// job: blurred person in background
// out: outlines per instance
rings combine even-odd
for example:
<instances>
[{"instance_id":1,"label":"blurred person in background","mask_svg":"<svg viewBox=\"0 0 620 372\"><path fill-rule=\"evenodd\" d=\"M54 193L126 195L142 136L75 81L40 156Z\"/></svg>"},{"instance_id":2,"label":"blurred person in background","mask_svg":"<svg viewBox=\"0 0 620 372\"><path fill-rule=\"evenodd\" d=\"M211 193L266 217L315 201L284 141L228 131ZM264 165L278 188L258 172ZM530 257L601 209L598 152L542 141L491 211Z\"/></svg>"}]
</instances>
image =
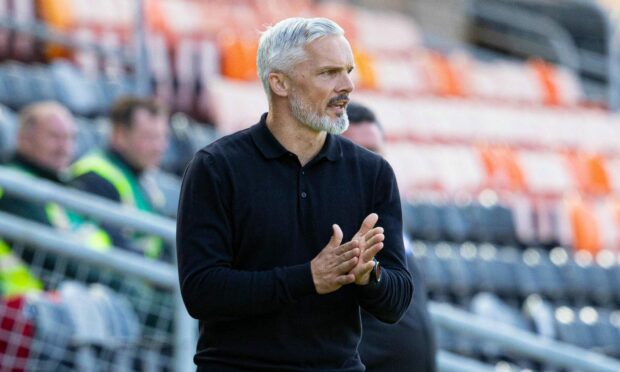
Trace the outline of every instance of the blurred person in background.
<instances>
[{"instance_id":1,"label":"blurred person in background","mask_svg":"<svg viewBox=\"0 0 620 372\"><path fill-rule=\"evenodd\" d=\"M177 226L177 249L181 290L188 312L200 321L200 333L195 360L199 371L364 371L357 349L361 331L360 306L384 322L398 322L412 298L413 284L406 267L399 194L393 171L384 159L338 136L348 125L345 107L354 86L349 75L354 66L353 53L341 27L325 18L288 18L269 28L260 38L257 60L258 71L269 102L269 111L252 127L217 140L197 153L187 169L182 186Z\"/></svg>"},{"instance_id":2,"label":"blurred person in background","mask_svg":"<svg viewBox=\"0 0 620 372\"><path fill-rule=\"evenodd\" d=\"M76 128L72 114L62 105L53 101L45 101L32 104L22 109L19 116L19 124L16 153L5 165L26 175L58 184L67 185L67 171L73 156ZM108 235L92 223L86 223L83 218L55 203L50 202L42 204L31 202L9 194L2 193L0 200L0 210L60 229L80 233L86 243L92 248L103 249L111 246L111 241Z\"/></svg>"},{"instance_id":3,"label":"blurred person in background","mask_svg":"<svg viewBox=\"0 0 620 372\"><path fill-rule=\"evenodd\" d=\"M5 165L28 175L44 179L59 184L64 184L63 173L70 165L74 149L76 129L72 115L67 109L58 103L51 101L32 104L22 109L19 115L19 124L16 153ZM0 210L1 210L53 226L55 224L54 214L51 210L9 195L3 195L0 201Z\"/></svg>"},{"instance_id":4,"label":"blurred person in background","mask_svg":"<svg viewBox=\"0 0 620 372\"><path fill-rule=\"evenodd\" d=\"M152 193L139 181L144 172L158 167L162 154L166 147L168 138L168 112L158 101L149 98L123 97L116 102L111 109L110 118L112 127L108 147L103 150L96 150L88 153L71 165L72 184L77 188L120 203L125 206L145 212L156 212L153 202ZM102 227L109 233L115 246L137 252L149 258L167 260L171 260L171 255L161 238L105 223Z\"/></svg>"},{"instance_id":5,"label":"blurred person in background","mask_svg":"<svg viewBox=\"0 0 620 372\"><path fill-rule=\"evenodd\" d=\"M426 287L420 271L415 263L409 240L404 236L407 258L407 265L416 286L413 299L402 319L397 324L387 324L380 321L366 311L362 310L362 340L359 347L360 356L368 371L375 372L384 372L435 371L436 344L433 329L427 307L427 300ZM347 113L350 125L342 136L367 149L385 157L385 149L383 129L373 112L363 105L352 102L347 105Z\"/></svg>"},{"instance_id":6,"label":"blurred person in background","mask_svg":"<svg viewBox=\"0 0 620 372\"><path fill-rule=\"evenodd\" d=\"M53 101L45 101L30 104L20 111L16 153L3 165L26 176L66 186L68 168L73 155L76 130L72 114L62 105ZM111 246L111 240L103 230L74 213L53 202L37 203L13 195L0 189L0 210L24 218L62 230L78 234L83 242L92 249L105 250ZM44 286L30 271L28 265L36 256L36 249L26 246L19 255L13 253L11 246L8 242L0 240L0 297L9 297L30 292L39 292ZM46 261L46 265L53 266L53 262Z\"/></svg>"}]
</instances>

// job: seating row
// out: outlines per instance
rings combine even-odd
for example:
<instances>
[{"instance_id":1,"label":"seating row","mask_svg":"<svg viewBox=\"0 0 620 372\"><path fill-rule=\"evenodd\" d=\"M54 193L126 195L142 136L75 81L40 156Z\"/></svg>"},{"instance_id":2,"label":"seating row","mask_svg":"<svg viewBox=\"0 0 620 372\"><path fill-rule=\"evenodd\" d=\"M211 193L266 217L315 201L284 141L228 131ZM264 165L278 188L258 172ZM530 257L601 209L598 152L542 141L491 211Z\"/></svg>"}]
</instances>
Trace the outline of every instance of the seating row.
<instances>
[{"instance_id":1,"label":"seating row","mask_svg":"<svg viewBox=\"0 0 620 372\"><path fill-rule=\"evenodd\" d=\"M592 305L608 308L615 308L620 301L620 291L615 284L620 277L620 266L614 254L609 252L599 255L595 262L590 255L579 254L573 257L564 248L555 248L550 251L531 248L522 251L514 247L498 246L486 243L477 245L469 242L458 245L445 242L436 243L417 241L413 245L415 258L425 278L431 298L467 304L472 296L480 292L490 292L513 301L523 301L528 295L536 294L550 301L581 306Z\"/></svg>"},{"instance_id":2,"label":"seating row","mask_svg":"<svg viewBox=\"0 0 620 372\"><path fill-rule=\"evenodd\" d=\"M620 355L620 311L588 306L560 306L554 305L536 295L531 295L516 306L508 304L492 293L482 292L472 297L467 309L476 315L546 337L554 339L616 358ZM497 345L489 342L473 342L468 337L442 329L437 329L437 341L441 348L488 360L511 360L522 367L537 370L548 370L552 367L538 365L501 350Z\"/></svg>"}]
</instances>

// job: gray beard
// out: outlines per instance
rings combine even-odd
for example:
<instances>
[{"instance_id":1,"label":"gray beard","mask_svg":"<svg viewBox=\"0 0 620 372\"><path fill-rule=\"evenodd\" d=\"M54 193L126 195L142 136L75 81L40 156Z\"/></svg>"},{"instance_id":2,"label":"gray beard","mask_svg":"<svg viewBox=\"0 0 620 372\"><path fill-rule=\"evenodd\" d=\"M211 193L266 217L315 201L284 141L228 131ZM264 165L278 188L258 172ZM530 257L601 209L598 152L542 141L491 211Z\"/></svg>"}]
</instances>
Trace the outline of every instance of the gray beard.
<instances>
[{"instance_id":1,"label":"gray beard","mask_svg":"<svg viewBox=\"0 0 620 372\"><path fill-rule=\"evenodd\" d=\"M309 107L302 101L297 98L297 95L292 95L289 101L289 107L293 116L300 122L310 128L317 131L324 131L328 133L338 135L346 131L350 123L345 109L343 115L333 120L326 115L320 116Z\"/></svg>"}]
</instances>

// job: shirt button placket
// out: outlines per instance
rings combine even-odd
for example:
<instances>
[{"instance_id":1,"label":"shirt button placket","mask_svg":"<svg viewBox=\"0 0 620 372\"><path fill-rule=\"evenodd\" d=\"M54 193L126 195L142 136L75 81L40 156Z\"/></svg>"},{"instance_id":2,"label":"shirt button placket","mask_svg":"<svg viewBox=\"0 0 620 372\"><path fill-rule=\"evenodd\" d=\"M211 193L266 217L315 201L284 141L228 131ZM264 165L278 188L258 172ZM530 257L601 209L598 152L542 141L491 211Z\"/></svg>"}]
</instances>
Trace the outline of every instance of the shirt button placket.
<instances>
[{"instance_id":1,"label":"shirt button placket","mask_svg":"<svg viewBox=\"0 0 620 372\"><path fill-rule=\"evenodd\" d=\"M300 171L300 183L302 186L302 187L306 184L305 179L301 178L305 175L305 172L302 168ZM300 193L302 199L306 199L307 197L307 193L304 191L302 191L301 194Z\"/></svg>"}]
</instances>

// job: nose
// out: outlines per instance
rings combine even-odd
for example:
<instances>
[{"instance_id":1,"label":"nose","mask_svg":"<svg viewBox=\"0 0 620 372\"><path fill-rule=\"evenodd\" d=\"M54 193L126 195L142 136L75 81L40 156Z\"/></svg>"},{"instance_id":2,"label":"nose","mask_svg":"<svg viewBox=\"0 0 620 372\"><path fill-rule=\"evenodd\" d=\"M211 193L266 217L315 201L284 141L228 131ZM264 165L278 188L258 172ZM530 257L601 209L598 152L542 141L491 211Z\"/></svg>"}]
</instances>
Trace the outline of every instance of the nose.
<instances>
[{"instance_id":1,"label":"nose","mask_svg":"<svg viewBox=\"0 0 620 372\"><path fill-rule=\"evenodd\" d=\"M345 72L339 83L337 92L340 93L351 93L354 89L354 84L351 78L350 74Z\"/></svg>"}]
</instances>

